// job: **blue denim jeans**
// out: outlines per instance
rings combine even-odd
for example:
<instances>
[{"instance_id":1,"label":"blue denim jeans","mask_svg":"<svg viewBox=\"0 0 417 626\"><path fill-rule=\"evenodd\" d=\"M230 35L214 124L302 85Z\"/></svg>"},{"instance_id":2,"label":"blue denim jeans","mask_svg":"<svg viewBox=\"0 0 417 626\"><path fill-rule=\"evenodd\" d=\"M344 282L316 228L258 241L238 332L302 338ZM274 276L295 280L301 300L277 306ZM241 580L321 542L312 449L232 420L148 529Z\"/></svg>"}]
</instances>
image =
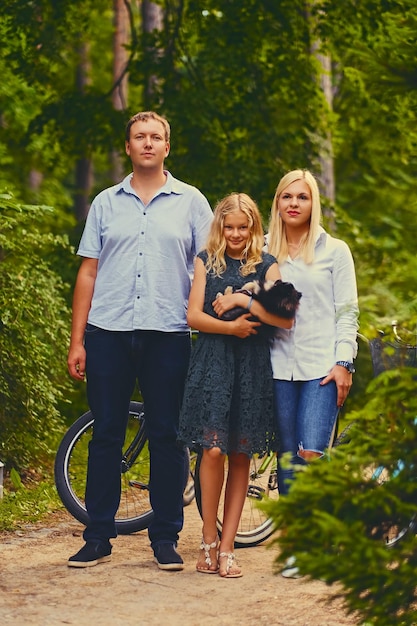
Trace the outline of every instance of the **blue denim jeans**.
<instances>
[{"instance_id":1,"label":"blue denim jeans","mask_svg":"<svg viewBox=\"0 0 417 626\"><path fill-rule=\"evenodd\" d=\"M308 381L296 381L274 380L274 398L278 437L278 487L281 495L286 494L294 477L294 469L284 469L280 466L279 459L285 453L291 453L291 464L305 464L306 462L299 454L300 450L312 451L323 455L324 450L330 445L338 413L336 384L332 381L324 386L320 385L322 378Z\"/></svg>"},{"instance_id":2,"label":"blue denim jeans","mask_svg":"<svg viewBox=\"0 0 417 626\"><path fill-rule=\"evenodd\" d=\"M120 332L103 330L88 324L85 334L87 389L88 402L94 417L93 437L90 443L86 491L86 505L90 520L84 532L84 540L105 541L117 535L114 518L120 502L121 486L120 465L131 397L137 381L143 398L150 455L150 500L155 516L148 530L152 547L159 543L176 543L183 524L183 500L185 451L177 442L178 422L191 348L190 333L166 333L154 331L144 331Z\"/></svg>"}]
</instances>

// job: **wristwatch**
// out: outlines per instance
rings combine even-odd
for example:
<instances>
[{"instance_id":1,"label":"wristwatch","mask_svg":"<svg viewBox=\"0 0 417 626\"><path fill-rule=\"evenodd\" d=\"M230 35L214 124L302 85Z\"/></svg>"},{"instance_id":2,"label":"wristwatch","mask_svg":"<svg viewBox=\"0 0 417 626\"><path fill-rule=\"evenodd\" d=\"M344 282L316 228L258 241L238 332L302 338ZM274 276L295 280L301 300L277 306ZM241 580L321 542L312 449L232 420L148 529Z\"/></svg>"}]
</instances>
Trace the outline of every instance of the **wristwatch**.
<instances>
[{"instance_id":1,"label":"wristwatch","mask_svg":"<svg viewBox=\"0 0 417 626\"><path fill-rule=\"evenodd\" d=\"M337 361L336 364L337 365L341 366L347 369L349 373L355 373L355 371L356 371L352 362L346 361Z\"/></svg>"}]
</instances>

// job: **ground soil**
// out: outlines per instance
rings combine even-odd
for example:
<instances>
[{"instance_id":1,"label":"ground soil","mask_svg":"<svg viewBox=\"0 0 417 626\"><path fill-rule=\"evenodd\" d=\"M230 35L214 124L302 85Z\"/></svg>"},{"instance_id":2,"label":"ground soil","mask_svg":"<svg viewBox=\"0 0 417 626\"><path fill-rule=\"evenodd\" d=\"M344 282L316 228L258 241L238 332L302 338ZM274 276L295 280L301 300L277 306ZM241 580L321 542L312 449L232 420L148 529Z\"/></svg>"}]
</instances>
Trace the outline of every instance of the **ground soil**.
<instances>
[{"instance_id":1,"label":"ground soil","mask_svg":"<svg viewBox=\"0 0 417 626\"><path fill-rule=\"evenodd\" d=\"M57 626L64 624L83 626L130 626L134 625L205 626L265 625L292 626L350 626L360 624L353 616L347 616L341 598L328 602L337 595L338 589L319 581L286 579L274 573L273 564L278 548L266 549L265 544L253 548L239 549L236 556L244 572L243 578L225 580L216 575L201 575L194 570L200 537L200 519L194 501L185 511L185 524L178 548L186 563L183 572L161 572L153 562L146 531L128 536L120 536L115 540L111 562L85 569L67 568L66 559L82 546L82 527L65 512L52 515L46 521L11 533L0 535L0 625L5 626Z\"/></svg>"}]
</instances>

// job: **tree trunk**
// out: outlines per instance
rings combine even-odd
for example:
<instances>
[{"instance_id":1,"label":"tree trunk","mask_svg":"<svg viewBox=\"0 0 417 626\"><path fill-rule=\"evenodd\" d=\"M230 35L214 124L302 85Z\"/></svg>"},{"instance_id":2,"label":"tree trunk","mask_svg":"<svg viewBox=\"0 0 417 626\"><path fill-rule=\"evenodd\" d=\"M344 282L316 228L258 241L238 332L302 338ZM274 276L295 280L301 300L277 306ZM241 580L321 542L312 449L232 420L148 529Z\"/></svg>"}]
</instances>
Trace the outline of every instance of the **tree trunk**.
<instances>
[{"instance_id":1,"label":"tree trunk","mask_svg":"<svg viewBox=\"0 0 417 626\"><path fill-rule=\"evenodd\" d=\"M90 158L86 156L87 157L81 157L76 161L75 168L76 190L74 196L74 205L77 222L82 222L86 219L90 205L89 196L92 185L92 162Z\"/></svg>"},{"instance_id":2,"label":"tree trunk","mask_svg":"<svg viewBox=\"0 0 417 626\"><path fill-rule=\"evenodd\" d=\"M92 163L89 155L83 155L76 161L75 170L75 181L74 210L78 222L84 221L87 215L89 208L89 196L92 185ZM84 94L85 88L90 80L89 73L88 44L84 42L80 44L78 52L79 56L79 62L76 71L76 87L80 94Z\"/></svg>"},{"instance_id":3,"label":"tree trunk","mask_svg":"<svg viewBox=\"0 0 417 626\"><path fill-rule=\"evenodd\" d=\"M127 71L128 59L128 53L126 47L129 42L129 15L126 7L125 0L113 0L114 20L113 55L113 81L116 86L112 93L112 101L114 109L120 111L126 110L128 99L128 75ZM123 178L124 171L123 160L119 150L113 149L110 156L111 164L112 179L115 184Z\"/></svg>"},{"instance_id":4,"label":"tree trunk","mask_svg":"<svg viewBox=\"0 0 417 626\"><path fill-rule=\"evenodd\" d=\"M324 198L323 207L323 214L326 221L326 225L330 231L335 231L335 184L333 151L331 130L327 130L324 136L320 135L318 139L319 145L319 164L318 162L319 173L318 177L320 182L321 192ZM323 55L320 51L320 41L314 38L311 45L311 54L316 57L321 67L319 83L330 113L333 109L332 73L331 58L327 55ZM306 10L306 18L309 24L310 32L313 32L312 16L310 6Z\"/></svg>"},{"instance_id":5,"label":"tree trunk","mask_svg":"<svg viewBox=\"0 0 417 626\"><path fill-rule=\"evenodd\" d=\"M334 163L331 132L329 130L325 136L321 138L321 147L319 160L320 174L319 176L321 185L322 192L326 200L323 204L323 212L329 230L335 231L335 217L334 213L335 207L335 186ZM320 85L330 112L333 108L333 98L331 74L331 60L329 56L325 56L315 51L316 56L320 63L322 68L320 80Z\"/></svg>"},{"instance_id":6,"label":"tree trunk","mask_svg":"<svg viewBox=\"0 0 417 626\"><path fill-rule=\"evenodd\" d=\"M154 31L163 29L163 8L150 0L142 0L142 25L145 42L147 41L147 35ZM157 79L155 75L145 69L145 74L144 97L145 108L151 108L151 103L155 101L155 96L157 83ZM155 48L152 48L145 44L144 56L145 62L145 68L152 66L153 62L159 53Z\"/></svg>"}]
</instances>

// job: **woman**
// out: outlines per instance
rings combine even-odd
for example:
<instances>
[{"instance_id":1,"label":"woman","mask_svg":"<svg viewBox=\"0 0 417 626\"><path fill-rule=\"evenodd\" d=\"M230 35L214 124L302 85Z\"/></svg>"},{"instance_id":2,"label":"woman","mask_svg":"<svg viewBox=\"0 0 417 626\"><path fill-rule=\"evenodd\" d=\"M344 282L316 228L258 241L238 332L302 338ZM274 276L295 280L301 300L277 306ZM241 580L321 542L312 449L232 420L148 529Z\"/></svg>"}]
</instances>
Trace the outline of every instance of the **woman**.
<instances>
[{"instance_id":1,"label":"woman","mask_svg":"<svg viewBox=\"0 0 417 626\"><path fill-rule=\"evenodd\" d=\"M358 305L354 264L351 253L346 243L329 235L321 226L321 211L319 189L314 177L308 170L295 170L286 174L279 182L272 205L269 233L267 237L268 252L277 258L282 280L292 282L302 295L293 326L290 330L278 329L271 350L271 359L273 371L275 412L279 445L278 460L278 481L280 494L287 494L295 472L279 463L283 455L289 452L292 464L303 464L313 459L322 457L325 449L331 445L338 413L346 398L352 385L353 363L357 353ZM297 575L297 568L290 563L283 575Z\"/></svg>"}]
</instances>

